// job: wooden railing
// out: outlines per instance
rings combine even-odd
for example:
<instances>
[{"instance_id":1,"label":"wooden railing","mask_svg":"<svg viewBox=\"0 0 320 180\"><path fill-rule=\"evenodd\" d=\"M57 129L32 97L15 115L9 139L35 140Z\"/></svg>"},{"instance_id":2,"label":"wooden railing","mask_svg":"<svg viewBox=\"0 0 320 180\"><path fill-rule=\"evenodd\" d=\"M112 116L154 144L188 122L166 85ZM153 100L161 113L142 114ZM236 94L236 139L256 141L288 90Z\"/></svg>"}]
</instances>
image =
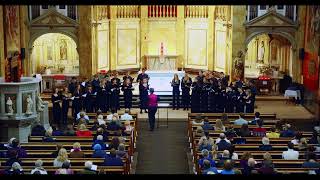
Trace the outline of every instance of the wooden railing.
<instances>
[{"instance_id":1,"label":"wooden railing","mask_svg":"<svg viewBox=\"0 0 320 180\"><path fill-rule=\"evenodd\" d=\"M167 18L170 17L177 17L177 6L175 5L149 5L148 8L148 17Z\"/></svg>"},{"instance_id":2,"label":"wooden railing","mask_svg":"<svg viewBox=\"0 0 320 180\"><path fill-rule=\"evenodd\" d=\"M97 8L97 20L109 19L109 13L110 15L109 10L109 6L103 5L98 5Z\"/></svg>"},{"instance_id":3,"label":"wooden railing","mask_svg":"<svg viewBox=\"0 0 320 180\"><path fill-rule=\"evenodd\" d=\"M208 18L208 6L185 6L185 18Z\"/></svg>"},{"instance_id":4,"label":"wooden railing","mask_svg":"<svg viewBox=\"0 0 320 180\"><path fill-rule=\"evenodd\" d=\"M139 18L140 16L140 10L139 6L117 6L117 18Z\"/></svg>"}]
</instances>

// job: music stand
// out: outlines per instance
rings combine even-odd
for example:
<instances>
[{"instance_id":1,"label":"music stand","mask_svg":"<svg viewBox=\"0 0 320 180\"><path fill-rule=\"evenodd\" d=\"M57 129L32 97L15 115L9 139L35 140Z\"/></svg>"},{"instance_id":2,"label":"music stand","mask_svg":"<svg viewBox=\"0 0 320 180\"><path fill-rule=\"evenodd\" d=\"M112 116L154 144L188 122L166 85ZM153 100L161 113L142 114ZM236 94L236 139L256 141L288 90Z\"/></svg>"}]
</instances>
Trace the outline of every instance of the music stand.
<instances>
[{"instance_id":1,"label":"music stand","mask_svg":"<svg viewBox=\"0 0 320 180\"><path fill-rule=\"evenodd\" d=\"M170 104L168 103L158 103L158 107L159 111L158 109L158 115L157 128L159 128L159 126L166 126L168 129L168 109L170 106ZM167 112L166 121L166 125L160 125L160 109L162 108L166 108Z\"/></svg>"}]
</instances>

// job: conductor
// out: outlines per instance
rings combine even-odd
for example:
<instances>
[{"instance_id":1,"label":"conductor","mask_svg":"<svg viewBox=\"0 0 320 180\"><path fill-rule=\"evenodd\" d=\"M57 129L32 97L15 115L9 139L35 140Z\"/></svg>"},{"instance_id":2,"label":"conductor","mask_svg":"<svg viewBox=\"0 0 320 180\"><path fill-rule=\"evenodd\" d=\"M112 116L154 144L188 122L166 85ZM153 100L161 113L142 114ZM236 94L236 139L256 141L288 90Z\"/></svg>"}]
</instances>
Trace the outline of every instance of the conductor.
<instances>
[{"instance_id":1,"label":"conductor","mask_svg":"<svg viewBox=\"0 0 320 180\"><path fill-rule=\"evenodd\" d=\"M150 88L149 93L150 91L150 95L148 97L148 116L150 128L150 131L153 131L154 130L155 120L155 115L157 111L158 103L158 99L157 95L154 94L154 89L152 88Z\"/></svg>"}]
</instances>

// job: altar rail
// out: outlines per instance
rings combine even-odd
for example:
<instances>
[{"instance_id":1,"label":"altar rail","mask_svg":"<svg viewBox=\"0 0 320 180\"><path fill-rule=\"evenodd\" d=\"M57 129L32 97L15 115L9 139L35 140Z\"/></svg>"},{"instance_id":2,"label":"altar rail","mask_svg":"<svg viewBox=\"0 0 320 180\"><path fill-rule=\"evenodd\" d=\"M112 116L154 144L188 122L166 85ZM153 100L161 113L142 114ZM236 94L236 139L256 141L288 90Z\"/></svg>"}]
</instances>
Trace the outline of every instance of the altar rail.
<instances>
[{"instance_id":1,"label":"altar rail","mask_svg":"<svg viewBox=\"0 0 320 180\"><path fill-rule=\"evenodd\" d=\"M148 17L177 17L177 6L175 5L149 5L148 8Z\"/></svg>"},{"instance_id":2,"label":"altar rail","mask_svg":"<svg viewBox=\"0 0 320 180\"><path fill-rule=\"evenodd\" d=\"M208 18L208 6L194 6L186 5L185 8L185 18Z\"/></svg>"}]
</instances>

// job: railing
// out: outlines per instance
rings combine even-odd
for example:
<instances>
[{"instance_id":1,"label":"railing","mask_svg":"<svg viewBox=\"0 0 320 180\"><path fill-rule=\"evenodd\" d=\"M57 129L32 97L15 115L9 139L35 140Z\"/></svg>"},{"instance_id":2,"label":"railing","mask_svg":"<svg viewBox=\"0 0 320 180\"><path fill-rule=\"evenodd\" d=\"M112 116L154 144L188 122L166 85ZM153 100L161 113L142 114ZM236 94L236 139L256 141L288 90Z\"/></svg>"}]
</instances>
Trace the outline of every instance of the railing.
<instances>
[{"instance_id":1,"label":"railing","mask_svg":"<svg viewBox=\"0 0 320 180\"><path fill-rule=\"evenodd\" d=\"M258 15L258 6L256 5L252 5L248 6L249 10L248 8L249 14L248 15L249 21L257 17Z\"/></svg>"},{"instance_id":2,"label":"railing","mask_svg":"<svg viewBox=\"0 0 320 180\"><path fill-rule=\"evenodd\" d=\"M139 6L117 6L117 18L139 18L140 16L140 10Z\"/></svg>"},{"instance_id":3,"label":"railing","mask_svg":"<svg viewBox=\"0 0 320 180\"><path fill-rule=\"evenodd\" d=\"M109 13L110 15L109 10L109 6L103 5L99 5L95 8L97 8L97 20L98 20L108 19L109 17Z\"/></svg>"},{"instance_id":4,"label":"railing","mask_svg":"<svg viewBox=\"0 0 320 180\"><path fill-rule=\"evenodd\" d=\"M148 17L167 18L170 17L177 17L177 6L175 5L149 5L148 8Z\"/></svg>"},{"instance_id":5,"label":"railing","mask_svg":"<svg viewBox=\"0 0 320 180\"><path fill-rule=\"evenodd\" d=\"M77 19L76 5L67 5L67 16L72 19L75 20Z\"/></svg>"},{"instance_id":6,"label":"railing","mask_svg":"<svg viewBox=\"0 0 320 180\"><path fill-rule=\"evenodd\" d=\"M287 5L286 7L285 16L292 20L293 21L295 21L295 6L293 5Z\"/></svg>"},{"instance_id":7,"label":"railing","mask_svg":"<svg viewBox=\"0 0 320 180\"><path fill-rule=\"evenodd\" d=\"M208 6L185 6L185 18L207 18L208 16Z\"/></svg>"},{"instance_id":8,"label":"railing","mask_svg":"<svg viewBox=\"0 0 320 180\"><path fill-rule=\"evenodd\" d=\"M284 5L280 7L280 6L270 6L266 5L262 10L260 5L248 5L247 8L247 21L250 21L256 18L257 17L261 16L268 12L271 8L272 7L277 13L282 15L293 21L296 21L297 17L297 6L295 5Z\"/></svg>"}]
</instances>

